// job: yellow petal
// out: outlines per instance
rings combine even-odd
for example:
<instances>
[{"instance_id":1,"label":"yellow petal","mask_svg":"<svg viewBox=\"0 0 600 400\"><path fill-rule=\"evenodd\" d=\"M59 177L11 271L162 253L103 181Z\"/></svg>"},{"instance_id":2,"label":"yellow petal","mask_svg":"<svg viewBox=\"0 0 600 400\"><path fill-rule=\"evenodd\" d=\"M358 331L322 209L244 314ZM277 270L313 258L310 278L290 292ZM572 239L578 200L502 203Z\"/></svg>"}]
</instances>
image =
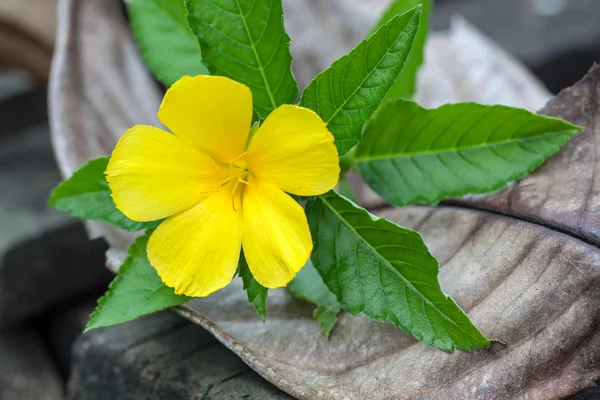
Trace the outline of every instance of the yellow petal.
<instances>
[{"instance_id":1,"label":"yellow petal","mask_svg":"<svg viewBox=\"0 0 600 400\"><path fill-rule=\"evenodd\" d=\"M243 229L243 250L250 269L256 280L262 285L268 288L284 287L306 263L312 250L312 241L306 217L301 206L289 196L273 185L252 179L245 189L242 201Z\"/></svg>"},{"instance_id":2,"label":"yellow petal","mask_svg":"<svg viewBox=\"0 0 600 400\"><path fill-rule=\"evenodd\" d=\"M174 135L152 126L137 125L127 131L119 141L113 152L106 171L107 179L116 206L129 218L136 221L150 221L164 218L187 209L197 204L211 192L219 188L219 182L225 178L227 170L223 167L217 166L213 160L189 146Z\"/></svg>"},{"instance_id":3,"label":"yellow petal","mask_svg":"<svg viewBox=\"0 0 600 400\"><path fill-rule=\"evenodd\" d=\"M246 157L249 170L261 181L270 183L286 192L304 196L318 195L331 190L337 183L340 171L337 151L334 143L334 138L318 115L309 109L290 105L283 105L272 112L263 123L250 143Z\"/></svg>"},{"instance_id":4,"label":"yellow petal","mask_svg":"<svg viewBox=\"0 0 600 400\"><path fill-rule=\"evenodd\" d=\"M249 88L228 78L216 76L199 76L193 77L185 76L176 82L168 89L158 112L158 119L180 138L197 149L226 164L238 156L244 151L249 132L252 116L252 96Z\"/></svg>"},{"instance_id":5,"label":"yellow petal","mask_svg":"<svg viewBox=\"0 0 600 400\"><path fill-rule=\"evenodd\" d=\"M232 185L230 184L189 210L168 218L158 226L149 239L147 250L150 262L166 285L174 288L176 293L194 297L204 297L226 286L232 279L236 271L240 255L242 236L242 214L233 210L232 203Z\"/></svg>"}]
</instances>

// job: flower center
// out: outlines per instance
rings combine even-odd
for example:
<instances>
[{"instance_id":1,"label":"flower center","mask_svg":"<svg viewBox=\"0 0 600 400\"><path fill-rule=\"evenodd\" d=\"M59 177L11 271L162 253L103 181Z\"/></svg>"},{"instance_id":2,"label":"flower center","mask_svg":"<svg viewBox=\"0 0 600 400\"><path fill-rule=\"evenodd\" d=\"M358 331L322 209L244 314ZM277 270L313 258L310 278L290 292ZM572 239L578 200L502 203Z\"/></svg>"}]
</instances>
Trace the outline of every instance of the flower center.
<instances>
[{"instance_id":1,"label":"flower center","mask_svg":"<svg viewBox=\"0 0 600 400\"><path fill-rule=\"evenodd\" d=\"M247 163L244 157L248 152L244 152L234 159L229 163L233 178L235 181L232 192L232 206L235 212L237 211L236 204L236 200L239 194L239 199L240 201L244 190L244 185L250 185L247 179L251 176L251 172L248 169Z\"/></svg>"}]
</instances>

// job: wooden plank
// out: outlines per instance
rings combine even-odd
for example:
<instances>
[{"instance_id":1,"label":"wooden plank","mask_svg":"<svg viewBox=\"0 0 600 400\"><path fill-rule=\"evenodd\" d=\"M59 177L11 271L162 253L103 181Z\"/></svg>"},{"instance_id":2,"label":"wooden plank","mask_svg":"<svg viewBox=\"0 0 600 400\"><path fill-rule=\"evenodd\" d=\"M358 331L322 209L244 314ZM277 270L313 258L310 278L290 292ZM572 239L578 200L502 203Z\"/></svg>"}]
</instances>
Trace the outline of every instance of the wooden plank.
<instances>
[{"instance_id":1,"label":"wooden plank","mask_svg":"<svg viewBox=\"0 0 600 400\"><path fill-rule=\"evenodd\" d=\"M51 357L46 351L40 338L35 332L29 329L17 329L10 331L0 332L0 399L7 400L58 400L63 399L63 390L62 383L53 365Z\"/></svg>"},{"instance_id":2,"label":"wooden plank","mask_svg":"<svg viewBox=\"0 0 600 400\"><path fill-rule=\"evenodd\" d=\"M72 374L68 386L68 399L75 400L137 399L215 399L284 400L290 397L265 381L206 331L193 324L165 311L123 325L92 331L80 337L74 346Z\"/></svg>"}]
</instances>

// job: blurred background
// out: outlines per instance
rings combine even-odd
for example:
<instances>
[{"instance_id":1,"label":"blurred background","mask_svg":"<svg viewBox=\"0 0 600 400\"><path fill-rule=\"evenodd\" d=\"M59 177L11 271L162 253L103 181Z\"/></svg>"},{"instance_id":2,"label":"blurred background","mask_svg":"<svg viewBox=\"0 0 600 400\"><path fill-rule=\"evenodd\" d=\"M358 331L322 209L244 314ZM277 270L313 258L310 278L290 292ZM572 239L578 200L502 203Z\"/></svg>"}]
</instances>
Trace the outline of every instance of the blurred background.
<instances>
[{"instance_id":1,"label":"blurred background","mask_svg":"<svg viewBox=\"0 0 600 400\"><path fill-rule=\"evenodd\" d=\"M46 95L57 25L56 14L57 0L0 0L0 400L57 399L63 398L92 399L110 398L111 394L98 389L113 382L115 365L96 360L102 357L102 335L93 340L96 352L89 351L93 339L78 338L97 299L105 290L111 276L104 268L105 243L101 240L89 241L81 224L46 206L49 191L62 179L54 161L49 132ZM461 15L484 34L525 64L553 94L579 80L600 56L600 0L436 0L432 17L432 30L446 30L453 15ZM162 326L180 325L186 322L163 316ZM85 368L95 361L97 369ZM65 390L70 377L69 392Z\"/></svg>"}]
</instances>

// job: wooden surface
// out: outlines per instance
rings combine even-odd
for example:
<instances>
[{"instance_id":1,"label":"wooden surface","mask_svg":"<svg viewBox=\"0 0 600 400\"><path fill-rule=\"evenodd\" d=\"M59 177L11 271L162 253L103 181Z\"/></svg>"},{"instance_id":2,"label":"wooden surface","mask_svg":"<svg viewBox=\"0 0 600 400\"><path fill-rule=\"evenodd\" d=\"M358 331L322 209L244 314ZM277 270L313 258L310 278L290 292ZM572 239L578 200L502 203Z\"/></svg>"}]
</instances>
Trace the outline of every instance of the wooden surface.
<instances>
[{"instance_id":1,"label":"wooden surface","mask_svg":"<svg viewBox=\"0 0 600 400\"><path fill-rule=\"evenodd\" d=\"M587 193L595 193L595 170L587 167L596 160L596 148L588 144L596 138L597 83L600 78L600 70L593 71L581 84L557 97L544 112L586 124L586 131L557 157L544 165L535 175L553 177L556 188L547 195L541 190L510 204L535 208L540 196L555 204L556 215L550 212L526 219L511 208L491 208L490 201L502 204L503 192L483 201L475 199L437 208L379 209L379 213L403 225L418 229L441 263L440 279L444 290L454 297L486 335L506 340L508 346L494 345L491 349L447 354L417 342L390 325L342 314L339 326L328 342L322 337L308 307L292 300L283 289L270 292L267 324L263 324L249 305L238 281L206 299L193 301L177 309L181 315L201 325L267 380L300 399L420 398L425 399L541 399L562 397L593 385L600 372L600 251L594 235L594 219L581 220L581 208L573 205L580 195L578 187L588 188ZM107 154L125 129L137 123L155 124L160 93L146 72L129 37L116 0L60 0L61 28L51 85L51 120L56 153L64 174L68 175L91 156ZM95 224L94 233L108 237L112 246L109 262L112 267L118 266L131 237ZM583 221L578 232L560 228L563 221ZM356 10L356 21L371 15L362 8ZM295 0L310 10L316 2ZM569 169L571 180L557 180ZM584 186L569 186L581 180ZM340 31L331 35L351 36ZM590 213L595 203L590 199Z\"/></svg>"},{"instance_id":2,"label":"wooden surface","mask_svg":"<svg viewBox=\"0 0 600 400\"><path fill-rule=\"evenodd\" d=\"M53 361L47 352L41 339L37 333L30 329L25 328L9 331L0 331L0 400L59 400L63 399L63 390L60 378L53 368Z\"/></svg>"},{"instance_id":3,"label":"wooden surface","mask_svg":"<svg viewBox=\"0 0 600 400\"><path fill-rule=\"evenodd\" d=\"M58 305L108 284L111 279L111 274L101 268L107 246L101 241L90 241L86 238L84 227L79 223L71 223L15 245L0 258L0 330L4 330L37 316ZM6 223L14 222L7 218Z\"/></svg>"},{"instance_id":4,"label":"wooden surface","mask_svg":"<svg viewBox=\"0 0 600 400\"><path fill-rule=\"evenodd\" d=\"M168 312L164 311L118 326L92 331L80 337L74 345L72 375L69 381L67 400L105 400L109 399L156 400L194 399L217 400L286 400L291 398L265 381L206 331Z\"/></svg>"}]
</instances>

